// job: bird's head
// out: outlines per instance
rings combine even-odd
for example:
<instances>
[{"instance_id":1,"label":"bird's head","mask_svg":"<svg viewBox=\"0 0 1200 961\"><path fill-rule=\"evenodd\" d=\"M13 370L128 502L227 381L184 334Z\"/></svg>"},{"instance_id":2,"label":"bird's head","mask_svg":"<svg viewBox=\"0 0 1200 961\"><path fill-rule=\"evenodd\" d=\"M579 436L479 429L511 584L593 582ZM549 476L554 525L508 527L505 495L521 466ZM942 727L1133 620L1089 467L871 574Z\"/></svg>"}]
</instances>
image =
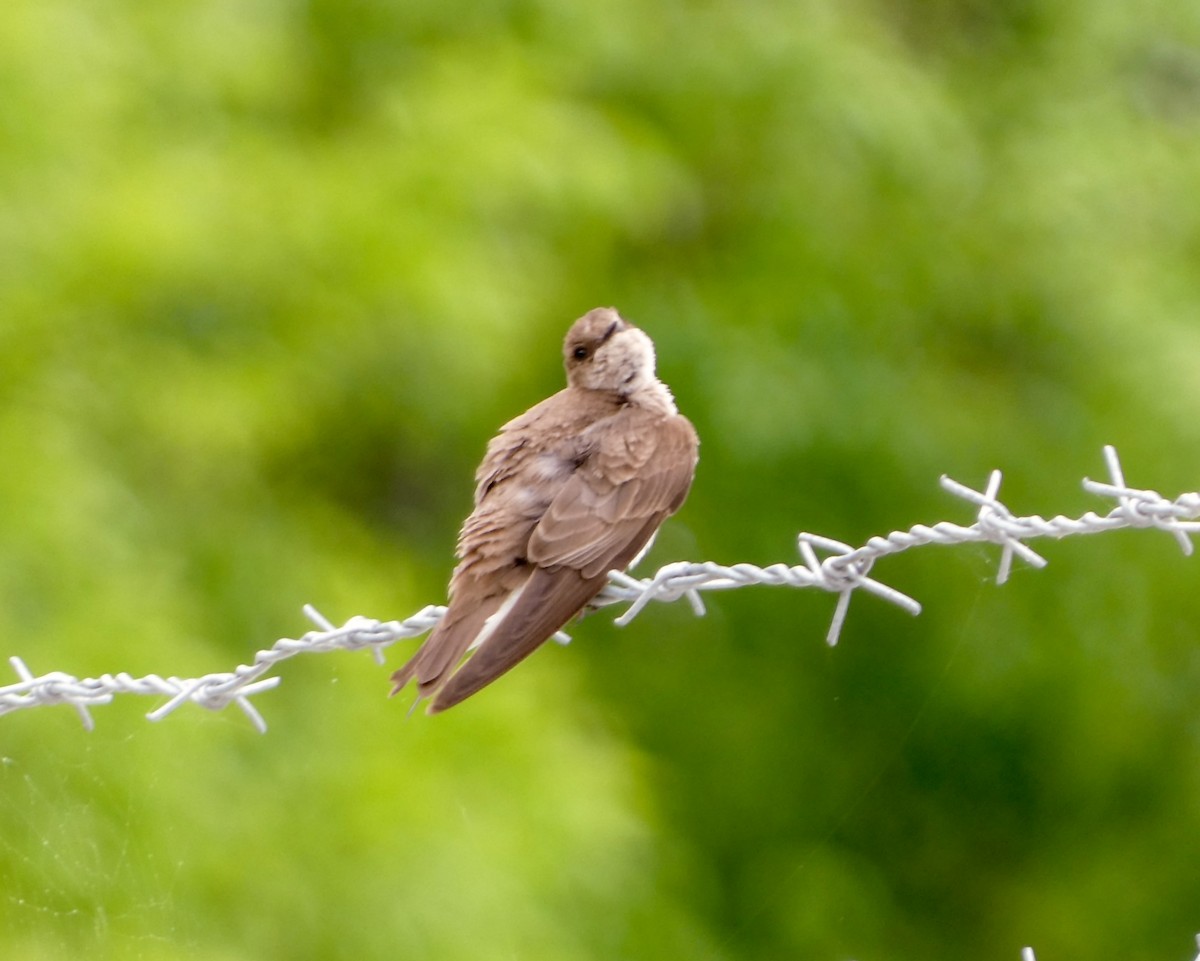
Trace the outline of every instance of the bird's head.
<instances>
[{"instance_id":1,"label":"bird's head","mask_svg":"<svg viewBox=\"0 0 1200 961\"><path fill-rule=\"evenodd\" d=\"M646 334L620 317L613 307L600 307L590 311L573 324L564 341L564 359L569 385L594 390L612 391L627 396L655 383L655 356L653 344Z\"/></svg>"}]
</instances>

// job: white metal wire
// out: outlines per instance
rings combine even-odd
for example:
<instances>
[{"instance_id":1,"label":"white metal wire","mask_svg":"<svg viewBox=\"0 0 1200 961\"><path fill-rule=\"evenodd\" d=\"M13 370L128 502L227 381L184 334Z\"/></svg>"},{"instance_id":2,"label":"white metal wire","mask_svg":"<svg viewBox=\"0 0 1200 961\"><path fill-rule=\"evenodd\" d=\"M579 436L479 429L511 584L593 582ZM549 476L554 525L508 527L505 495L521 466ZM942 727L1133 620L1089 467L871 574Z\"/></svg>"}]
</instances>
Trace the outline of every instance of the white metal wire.
<instances>
[{"instance_id":1,"label":"white metal wire","mask_svg":"<svg viewBox=\"0 0 1200 961\"><path fill-rule=\"evenodd\" d=\"M1036 961L1034 950L1032 947L1023 947L1021 953L1021 961ZM1200 948L1200 935L1196 935L1196 941L1197 947ZM1200 961L1200 953L1195 957L1195 961Z\"/></svg>"},{"instance_id":2,"label":"white metal wire","mask_svg":"<svg viewBox=\"0 0 1200 961\"><path fill-rule=\"evenodd\" d=\"M868 575L877 559L925 545L991 542L1001 546L997 583L1007 581L1014 555L1040 569L1048 562L1024 542L1032 539L1102 533L1124 528L1158 528L1174 537L1186 556L1194 552L1190 536L1200 532L1200 492L1185 493L1171 501L1154 491L1127 486L1115 449L1104 448L1109 482L1082 481L1085 491L1116 500L1116 506L1104 516L1089 511L1079 518L1016 516L998 499L1001 473L994 471L982 493L943 476L942 488L977 507L976 521L967 527L944 521L873 537L857 548L820 535L801 532L797 543L803 563L795 566L675 562L662 567L651 577L640 579L623 572L610 572L610 582L591 605L597 608L620 603L630 605L615 621L626 625L652 601L671 602L686 597L697 614L705 613L701 592L760 585L821 589L839 595L826 641L836 645L854 592L864 590L915 614L921 613L918 601ZM446 608L430 605L403 621L379 621L356 615L337 628L310 605L303 612L318 628L297 639L283 638L233 670L190 679L152 675L136 678L125 673L82 679L58 671L35 676L19 656L8 659L20 681L0 687L0 714L51 704L71 704L87 729L94 727L89 708L110 702L118 693L166 697L165 702L146 715L158 721L189 702L215 711L235 703L261 732L267 725L249 697L277 686L282 678L272 673L279 663L298 654L368 649L382 665L384 648L398 641L423 635L437 623Z\"/></svg>"}]
</instances>

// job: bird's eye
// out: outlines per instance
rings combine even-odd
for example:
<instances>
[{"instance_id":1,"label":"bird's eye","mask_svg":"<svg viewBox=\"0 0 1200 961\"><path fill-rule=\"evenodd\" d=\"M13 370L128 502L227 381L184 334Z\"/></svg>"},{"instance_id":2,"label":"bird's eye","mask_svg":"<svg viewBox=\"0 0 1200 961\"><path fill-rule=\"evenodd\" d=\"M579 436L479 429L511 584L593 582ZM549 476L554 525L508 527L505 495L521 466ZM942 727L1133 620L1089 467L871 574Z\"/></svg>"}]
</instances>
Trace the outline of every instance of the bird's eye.
<instances>
[{"instance_id":1,"label":"bird's eye","mask_svg":"<svg viewBox=\"0 0 1200 961\"><path fill-rule=\"evenodd\" d=\"M581 345L574 348L573 353L573 357L577 360L583 360L587 358L589 354L589 351L587 347Z\"/></svg>"}]
</instances>

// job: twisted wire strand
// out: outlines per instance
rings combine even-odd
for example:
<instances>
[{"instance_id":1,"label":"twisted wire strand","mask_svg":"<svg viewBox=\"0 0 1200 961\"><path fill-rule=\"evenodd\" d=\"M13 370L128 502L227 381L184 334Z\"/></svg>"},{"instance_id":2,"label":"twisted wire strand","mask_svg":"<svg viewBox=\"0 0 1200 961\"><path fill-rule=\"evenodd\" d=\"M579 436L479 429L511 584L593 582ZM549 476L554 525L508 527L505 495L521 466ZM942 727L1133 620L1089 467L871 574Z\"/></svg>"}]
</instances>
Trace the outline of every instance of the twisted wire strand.
<instances>
[{"instance_id":1,"label":"twisted wire strand","mask_svg":"<svg viewBox=\"0 0 1200 961\"><path fill-rule=\"evenodd\" d=\"M1109 482L1082 481L1087 492L1116 500L1116 506L1105 516L1090 511L1077 518L1014 515L998 498L1002 473L994 470L982 492L942 476L941 487L978 508L976 521L967 527L944 521L872 537L859 548L813 533L800 532L797 543L802 563L768 565L673 562L644 579L617 570L590 606L630 605L615 621L625 626L652 601L670 603L686 597L697 615L705 612L701 592L735 589L752 585L816 588L839 595L826 640L836 645L854 592L863 590L916 615L922 610L918 601L869 576L876 560L921 546L990 542L1002 547L996 582L1003 585L1010 573L1014 556L1039 569L1048 561L1026 544L1027 540L1101 533L1124 528L1158 528L1174 537L1186 557L1194 552L1191 536L1200 532L1200 492L1185 493L1170 501L1155 491L1128 487L1114 447L1104 449ZM308 604L303 612L318 627L299 638L283 638L233 670L187 679L154 675L133 677L126 673L81 679L57 670L36 677L19 656L8 659L20 680L0 688L0 714L46 705L67 704L75 708L88 731L95 726L89 708L108 703L119 693L167 698L146 716L160 721L188 702L216 711L235 703L259 731L266 732L266 722L249 698L277 686L282 679L273 672L281 662L297 655L335 651L370 650L381 665L386 646L429 632L445 612L443 606L429 605L402 621L380 621L357 615L338 628ZM565 643L570 638L560 632L555 639Z\"/></svg>"},{"instance_id":2,"label":"twisted wire strand","mask_svg":"<svg viewBox=\"0 0 1200 961\"><path fill-rule=\"evenodd\" d=\"M1037 961L1033 947L1025 946L1021 952L1021 961ZM1200 935L1196 935L1196 942L1197 948L1200 948ZM1199 953L1193 961L1200 961L1200 954Z\"/></svg>"}]
</instances>

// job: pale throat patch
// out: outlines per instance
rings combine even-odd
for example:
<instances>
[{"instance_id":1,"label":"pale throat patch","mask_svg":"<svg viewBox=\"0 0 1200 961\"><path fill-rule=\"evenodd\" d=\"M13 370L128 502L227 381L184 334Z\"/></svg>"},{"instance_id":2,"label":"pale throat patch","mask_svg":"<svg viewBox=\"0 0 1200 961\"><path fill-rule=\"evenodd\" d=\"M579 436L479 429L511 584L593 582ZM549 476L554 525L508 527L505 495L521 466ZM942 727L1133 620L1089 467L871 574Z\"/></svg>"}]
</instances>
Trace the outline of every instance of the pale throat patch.
<instances>
[{"instance_id":1,"label":"pale throat patch","mask_svg":"<svg viewBox=\"0 0 1200 961\"><path fill-rule=\"evenodd\" d=\"M632 378L631 392L647 385L655 380L656 358L653 342L644 332L637 328L631 327L617 335L617 341L613 346L619 348L615 358L623 384Z\"/></svg>"},{"instance_id":2,"label":"pale throat patch","mask_svg":"<svg viewBox=\"0 0 1200 961\"><path fill-rule=\"evenodd\" d=\"M658 396L662 393L670 402L671 394L654 375L654 342L637 328L627 328L615 336L601 355L595 356L599 363L596 373L605 382L608 389L617 391L627 397L645 392Z\"/></svg>"},{"instance_id":3,"label":"pale throat patch","mask_svg":"<svg viewBox=\"0 0 1200 961\"><path fill-rule=\"evenodd\" d=\"M620 334L620 351L617 356L622 386L618 388L621 393L630 396L637 394L645 401L649 401L648 406L657 407L670 414L678 413L673 397L668 387L655 377L656 357L652 340L638 328L630 328Z\"/></svg>"},{"instance_id":4,"label":"pale throat patch","mask_svg":"<svg viewBox=\"0 0 1200 961\"><path fill-rule=\"evenodd\" d=\"M590 363L579 368L570 375L571 382L587 389L616 392L645 406L671 414L677 413L671 393L655 376L656 355L652 341L643 331L634 327L628 327L615 333L599 347Z\"/></svg>"}]
</instances>

